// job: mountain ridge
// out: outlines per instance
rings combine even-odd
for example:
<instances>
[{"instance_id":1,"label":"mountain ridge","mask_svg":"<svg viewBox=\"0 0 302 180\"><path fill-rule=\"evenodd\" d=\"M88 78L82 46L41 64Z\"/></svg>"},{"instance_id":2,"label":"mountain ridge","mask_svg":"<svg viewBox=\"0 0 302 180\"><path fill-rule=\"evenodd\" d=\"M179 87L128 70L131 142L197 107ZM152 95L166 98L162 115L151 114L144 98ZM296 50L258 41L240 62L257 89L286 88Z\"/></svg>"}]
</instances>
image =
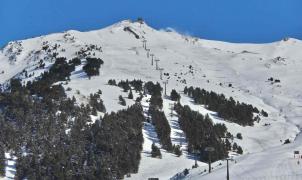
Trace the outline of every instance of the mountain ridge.
<instances>
[{"instance_id":1,"label":"mountain ridge","mask_svg":"<svg viewBox=\"0 0 302 180\"><path fill-rule=\"evenodd\" d=\"M34 37L10 41L4 45L3 46L0 50L3 49L10 44L15 42L22 41L32 40L38 38L42 38L47 36L58 35L66 33L88 33L97 32L105 29L117 27L122 26L130 26L135 23L140 23L136 21L133 21L129 19L130 20L123 20L108 26L98 29L84 31L80 31L75 29L72 29L60 32L56 32L42 35L39 35ZM217 40L205 39L198 37L194 36L186 35L174 29L169 27L165 28L155 29L150 26L144 21L143 20L142 24L154 30L159 31L163 31L176 33L182 36L184 36L192 38L196 38L202 40L215 42L219 43L219 42L223 43L234 44L245 45L243 44L251 45L270 44L275 43L288 42L286 41L293 42L297 43L295 42L301 43L302 40L295 38L290 37L286 37L280 40L269 42L262 43L242 42L235 42L223 41Z\"/></svg>"},{"instance_id":2,"label":"mountain ridge","mask_svg":"<svg viewBox=\"0 0 302 180\"><path fill-rule=\"evenodd\" d=\"M104 62L100 69L99 76L88 77L83 70L84 64L77 66L70 76L70 81L56 83L63 86L68 97L75 97L79 104L89 102L89 94L102 90L102 99L108 112L114 112L126 108L119 104L118 96L128 97L119 87L108 86L108 80L114 79L118 81L125 80L141 79L145 82L149 81L158 82L164 87L163 82L168 80L167 89L168 94L173 88L181 94L181 103L190 107L204 115L208 113L214 122L224 123L233 134L242 133L244 140L234 140L244 149L244 155L238 158L243 165L254 171L258 168L248 163L253 157L271 152L280 160L280 167L276 167L258 160L270 168L258 176L265 175L283 166L281 160L290 164L289 173L295 173L296 169L292 167L292 161L288 156L290 149L283 146L281 142L288 139L294 142L293 148L300 148L300 137L295 144L296 137L299 133L302 126L300 119L301 115L302 99L300 92L301 86L299 82L301 76L302 58L302 44L300 40L288 39L276 42L263 44L241 44L207 40L182 35L176 32L168 32L154 29L143 23L126 21L122 21L103 29L86 32L81 32L72 30L38 37L27 40L10 42L0 53L0 73L0 84L9 83L11 78L20 78L24 86L29 81L35 81L54 64L53 56L66 58L67 62L78 56L82 62L86 62L86 57L101 58ZM268 112L269 117L263 117L261 121L252 127L246 127L217 118L217 115L204 107L196 104L182 92L185 86L201 87L207 90L223 94L227 97L232 97L238 101L252 104ZM178 159L169 154L163 153L163 161L152 160L147 156L143 156L141 168L146 169L154 168L150 172L140 171L137 175L133 175L133 179L141 179L157 171L161 177L168 178L192 164L191 158L182 157ZM164 95L164 110L165 114L170 114L169 103L173 103ZM175 169L164 173L163 166L169 163L176 163ZM159 68L163 68L163 74L155 67L156 62L151 60L151 53L157 59ZM244 176L244 170L237 172L237 178ZM131 105L136 102L126 98L126 104ZM146 105L150 97L144 97L143 101ZM167 161L158 168L152 167ZM213 176L223 177L222 172ZM146 40L146 47L143 47L143 40ZM198 170L203 172L204 164ZM201 178L196 172L196 179ZM169 122L176 119L168 118ZM25 70L30 77L25 76ZM174 128L172 132L178 132ZM211 179L211 175L206 175Z\"/></svg>"}]
</instances>

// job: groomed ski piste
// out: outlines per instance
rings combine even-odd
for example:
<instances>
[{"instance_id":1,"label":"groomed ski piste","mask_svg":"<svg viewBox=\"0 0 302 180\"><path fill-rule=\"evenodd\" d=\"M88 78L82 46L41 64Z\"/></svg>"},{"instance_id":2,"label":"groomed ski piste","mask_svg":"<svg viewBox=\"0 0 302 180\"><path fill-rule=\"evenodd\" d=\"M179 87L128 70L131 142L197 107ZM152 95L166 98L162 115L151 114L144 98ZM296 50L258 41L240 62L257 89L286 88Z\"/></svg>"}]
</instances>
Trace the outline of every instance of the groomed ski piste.
<instances>
[{"instance_id":1,"label":"groomed ski piste","mask_svg":"<svg viewBox=\"0 0 302 180\"><path fill-rule=\"evenodd\" d=\"M302 179L302 165L297 163L298 159L293 159L293 152L297 150L302 151L302 139L300 133L302 110L301 78L302 74L302 41L290 38L275 42L264 44L239 44L206 40L182 35L172 29L166 30L157 30L152 28L145 23L133 22L126 20L103 29L87 32L81 32L73 30L10 43L0 51L0 84L6 84L12 77L21 77L24 83L33 80L49 68L49 66L55 62L47 61L47 55L41 50L44 43L50 46L60 43L59 56L70 59L76 56L75 52L90 45L96 45L102 47L101 51L93 50L94 55L103 59L104 64L100 69L100 75L89 79L79 66L72 74L71 81L64 85L68 96L75 96L79 103L86 103L90 93L96 93L99 89L103 92L101 96L108 112L120 110L135 103L134 100L126 99L127 95L119 87L107 85L108 79L125 80L141 79L145 82L149 81L158 82L164 87L163 81L168 81L167 88L168 96L173 88L181 94L180 104L189 105L191 109L198 111L202 114L209 114L214 123L224 123L233 136L240 132L244 138L240 140L235 138L234 141L243 148L243 155L230 153L235 160L230 163L230 179L237 180L263 179L267 180L282 179ZM179 127L176 113L171 111L171 102L168 97L163 96L163 109L171 127L171 136L172 144L182 145L183 155L178 157L161 149L162 159L150 158L151 144L158 141L154 128L151 123L145 123L143 131L144 141L141 161L138 173L126 179L142 180L151 177L162 179L169 179L180 173L186 168L190 170L188 175L182 179L205 179L218 180L226 178L226 161L213 162L213 173L204 172L208 165L198 161L199 168L192 169L195 157L187 153L185 135ZM268 112L268 118L261 117L261 121L253 126L244 127L219 118L215 112L210 112L201 105L196 105L183 92L184 86L194 86L218 93L222 93L227 97L233 97L236 101L245 102ZM158 61L158 65L164 72L170 74L160 79L160 71L156 70L155 61L152 66L151 58L143 45L142 39L146 39L146 46ZM43 70L36 68L40 59L45 59L46 66ZM123 106L118 103L118 95L125 97L127 106ZM142 99L144 110L148 109L149 104L147 100L151 97L147 96ZM24 78L21 73L25 68L32 77ZM138 39L130 32L124 30L127 26L140 37ZM281 80L279 84L267 80L271 77ZM13 180L13 172L5 178ZM283 144L286 139L290 140L291 144ZM12 167L11 162L7 165L7 169Z\"/></svg>"},{"instance_id":2,"label":"groomed ski piste","mask_svg":"<svg viewBox=\"0 0 302 180\"><path fill-rule=\"evenodd\" d=\"M144 140L142 158L140 163L141 165L140 170L138 174L132 174L130 179L134 179L136 180L160 177L163 179L169 179L173 173L177 173L183 171L183 167L190 167L193 163L192 157L188 159L188 154L184 153L181 157L177 157L175 154L169 153L162 149L161 148L162 157L161 159L157 158L151 158L151 146L154 142L159 148L160 145L155 128L151 123L145 122L143 132ZM185 148L185 142L182 143L183 137L175 132L182 133L179 129L171 128L171 136L172 144L182 144ZM150 118L148 116L149 102L148 102L151 96L147 95L149 96L143 98L142 103L144 110L146 118ZM167 172L167 166L171 169ZM167 117L172 124L172 120ZM179 164L183 164L180 166Z\"/></svg>"}]
</instances>

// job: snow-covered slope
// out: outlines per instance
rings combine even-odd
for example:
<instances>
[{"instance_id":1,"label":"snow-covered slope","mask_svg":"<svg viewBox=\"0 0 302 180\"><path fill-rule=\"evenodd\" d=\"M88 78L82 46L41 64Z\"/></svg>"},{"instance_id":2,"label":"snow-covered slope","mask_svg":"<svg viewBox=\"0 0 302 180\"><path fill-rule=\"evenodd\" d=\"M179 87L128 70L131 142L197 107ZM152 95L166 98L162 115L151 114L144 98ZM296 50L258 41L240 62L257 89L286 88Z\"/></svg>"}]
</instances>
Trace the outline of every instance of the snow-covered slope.
<instances>
[{"instance_id":1,"label":"snow-covered slope","mask_svg":"<svg viewBox=\"0 0 302 180\"><path fill-rule=\"evenodd\" d=\"M216 122L225 123L230 132L234 134L241 132L244 140L234 140L244 149L244 155L237 158L237 164L231 165L232 179L252 178L253 176L250 172L257 172L257 177L267 177L273 179L282 171L284 176L294 176L297 171L296 166L291 154L301 146L300 136L296 137L302 126L302 96L301 92L302 60L302 41L295 39L286 39L276 42L265 44L238 44L205 40L181 35L173 31L155 30L147 25L136 22L123 21L103 29L89 32L69 31L10 43L0 51L0 83L5 84L11 77L21 77L24 83L37 77L53 63L50 59L54 51L63 57L70 59L77 56L78 51L90 49L86 52L93 56L103 58L104 64L100 70L100 75L89 79L80 67L72 74L70 83L63 85L66 89L70 87L69 96L75 96L79 102L87 102L87 96L98 91L99 89L103 91L102 98L108 112L125 108L118 103L118 95L127 96L119 88L107 85L109 79L125 80L140 79L144 81L157 81L161 83L168 80L167 89L168 94L173 88L181 92L185 86L193 86L215 91L230 96L239 101L249 103L261 109L265 109L269 114L269 118L264 118L253 127L243 127L236 124L223 121L215 116L215 111L211 117ZM143 156L140 169L137 177L145 178L144 174L148 174L148 169L152 170L155 166L165 168L165 173L161 173L163 178L172 177L181 169L188 168L188 160L194 162L192 158L184 156L180 158L172 157L173 161L165 161L165 158L156 162ZM211 175L204 175L199 172L204 171L205 165L191 171L189 179L223 179L225 175L225 161L221 166L216 167ZM181 103L190 105L192 109L197 110L204 114L208 112L205 108L194 104L182 93ZM147 47L158 61L159 68L163 68L163 80L160 79L160 71L156 70L155 61L152 66L152 58L142 45L145 38ZM179 142L181 137L174 136L180 130L171 126L174 143ZM167 117L170 111L168 99L164 99L164 110ZM290 145L282 145L286 138L295 142ZM37 68L41 59L45 61L45 68ZM281 80L279 84L267 80L271 77ZM26 78L21 72L25 69L31 76ZM178 120L174 117L168 118L170 124ZM127 106L135 102L127 99ZM48 49L52 49L51 53L47 53ZM272 161L278 161L277 165ZM137 175L133 175L134 180ZM94 46L98 48L89 48Z\"/></svg>"}]
</instances>

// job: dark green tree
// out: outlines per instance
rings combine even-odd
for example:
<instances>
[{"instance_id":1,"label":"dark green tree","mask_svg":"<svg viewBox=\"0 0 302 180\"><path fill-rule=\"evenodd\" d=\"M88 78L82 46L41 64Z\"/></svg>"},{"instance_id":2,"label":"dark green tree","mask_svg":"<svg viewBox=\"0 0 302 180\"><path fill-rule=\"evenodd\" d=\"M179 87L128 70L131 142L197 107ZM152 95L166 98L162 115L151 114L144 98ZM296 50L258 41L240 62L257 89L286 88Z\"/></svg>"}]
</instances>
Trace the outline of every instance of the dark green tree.
<instances>
[{"instance_id":1,"label":"dark green tree","mask_svg":"<svg viewBox=\"0 0 302 180\"><path fill-rule=\"evenodd\" d=\"M233 148L233 151L236 151L238 147L237 143L234 143L233 146L232 150Z\"/></svg>"},{"instance_id":2,"label":"dark green tree","mask_svg":"<svg viewBox=\"0 0 302 180\"><path fill-rule=\"evenodd\" d=\"M228 151L230 151L232 147L231 144L228 139L225 139L225 146Z\"/></svg>"},{"instance_id":3,"label":"dark green tree","mask_svg":"<svg viewBox=\"0 0 302 180\"><path fill-rule=\"evenodd\" d=\"M104 63L102 59L96 58L86 58L86 60L87 62L85 66L83 66L83 69L86 73L89 78L92 76L96 76L99 75L99 70L102 64Z\"/></svg>"},{"instance_id":4,"label":"dark green tree","mask_svg":"<svg viewBox=\"0 0 302 180\"><path fill-rule=\"evenodd\" d=\"M268 113L263 110L262 109L261 113L264 117L268 117Z\"/></svg>"},{"instance_id":5,"label":"dark green tree","mask_svg":"<svg viewBox=\"0 0 302 180\"><path fill-rule=\"evenodd\" d=\"M174 88L171 92L170 97L172 101L179 101L180 100L180 96L176 91Z\"/></svg>"},{"instance_id":6,"label":"dark green tree","mask_svg":"<svg viewBox=\"0 0 302 180\"><path fill-rule=\"evenodd\" d=\"M151 157L156 158L162 158L162 156L160 150L155 144L154 142L151 147L152 151L151 149Z\"/></svg>"},{"instance_id":7,"label":"dark green tree","mask_svg":"<svg viewBox=\"0 0 302 180\"><path fill-rule=\"evenodd\" d=\"M242 154L243 152L242 148L239 146L238 145L237 152L238 154Z\"/></svg>"},{"instance_id":8,"label":"dark green tree","mask_svg":"<svg viewBox=\"0 0 302 180\"><path fill-rule=\"evenodd\" d=\"M182 150L180 149L180 145L173 145L173 150L174 154L178 156L179 158L182 154Z\"/></svg>"},{"instance_id":9,"label":"dark green tree","mask_svg":"<svg viewBox=\"0 0 302 180\"><path fill-rule=\"evenodd\" d=\"M128 95L128 99L133 99L133 94L131 88L130 91Z\"/></svg>"},{"instance_id":10,"label":"dark green tree","mask_svg":"<svg viewBox=\"0 0 302 180\"><path fill-rule=\"evenodd\" d=\"M120 95L119 98L119 102L122 106L126 106L126 102L124 98Z\"/></svg>"},{"instance_id":11,"label":"dark green tree","mask_svg":"<svg viewBox=\"0 0 302 180\"><path fill-rule=\"evenodd\" d=\"M116 86L117 85L115 80L114 79L110 79L109 81L108 79L108 85Z\"/></svg>"},{"instance_id":12,"label":"dark green tree","mask_svg":"<svg viewBox=\"0 0 302 180\"><path fill-rule=\"evenodd\" d=\"M188 92L188 90L187 85L184 89L184 94L187 94Z\"/></svg>"},{"instance_id":13,"label":"dark green tree","mask_svg":"<svg viewBox=\"0 0 302 180\"><path fill-rule=\"evenodd\" d=\"M239 139L242 139L242 134L241 133L237 133L236 137Z\"/></svg>"}]
</instances>

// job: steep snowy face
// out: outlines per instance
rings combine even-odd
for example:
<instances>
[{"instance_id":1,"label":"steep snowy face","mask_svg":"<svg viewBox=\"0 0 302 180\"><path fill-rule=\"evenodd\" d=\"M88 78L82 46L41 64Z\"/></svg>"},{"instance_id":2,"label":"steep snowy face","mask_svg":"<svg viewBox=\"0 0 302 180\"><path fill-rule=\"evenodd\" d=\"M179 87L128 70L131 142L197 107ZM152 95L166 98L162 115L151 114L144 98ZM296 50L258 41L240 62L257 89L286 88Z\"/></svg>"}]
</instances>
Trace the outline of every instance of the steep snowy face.
<instances>
[{"instance_id":1,"label":"steep snowy face","mask_svg":"<svg viewBox=\"0 0 302 180\"><path fill-rule=\"evenodd\" d=\"M20 41L11 42L0 51L0 83L4 84L12 78L21 78L23 82L32 81L50 68L53 63L53 57L66 57L67 62L77 56L85 62L85 56L101 58L104 62L100 70L100 75L89 79L80 65L71 73L70 81L64 87L69 96L75 96L79 102L87 102L87 96L91 93L96 93L100 88L103 92L103 98L107 111L115 111L124 108L117 103L117 96L122 94L119 88L106 85L109 79L123 80L130 79L140 79L144 81L159 81L164 87L163 82L167 82L167 93L174 89L181 92L185 86L201 87L207 90L225 94L228 97L232 96L235 100L248 103L265 110L269 113L269 118L265 118L253 127L243 127L230 123L226 123L231 132L238 133L238 131L243 133L244 140L239 144L243 147L245 152L252 152L269 151L271 147L277 148L274 155L278 156L280 141L288 138L294 140L299 131L298 127L302 127L302 110L301 80L302 72L302 41L295 39L285 39L281 41L265 44L239 44L206 40L182 35L173 31L156 30L150 27L145 23L126 21L122 21L106 28L88 32L70 31L48 35ZM186 97L181 102L200 112L209 112L194 104ZM130 100L127 104L134 103Z\"/></svg>"},{"instance_id":2,"label":"steep snowy face","mask_svg":"<svg viewBox=\"0 0 302 180\"><path fill-rule=\"evenodd\" d=\"M173 31L159 31L150 27L145 23L133 22L126 20L103 29L89 32L69 31L10 43L0 51L0 83L3 83L13 77L19 77L23 70L27 70L31 76L26 78L22 77L26 80L32 80L48 69L53 62L51 56L64 57L69 60L84 52L88 55L102 58L105 63L100 76L88 81L80 70L72 75L72 80L70 84L76 83L80 84L78 88L84 92L89 93L97 88L92 82L105 83L109 78L126 79L140 78L144 80L161 81L160 76L161 72L155 68L158 63L158 69L162 69L162 80L169 80L168 89L176 88L181 91L185 85L201 86L206 89L224 93L228 96L238 97L240 100L259 104L264 107L267 105L280 112L289 111L286 118L299 112L292 112L301 105L300 85L299 81L301 73L302 59L302 42L295 39L285 39L281 41L267 44L238 44L205 40L181 35ZM296 124L300 124L293 116L291 121ZM38 68L43 60L44 68ZM271 76L274 81L267 81ZM227 87L232 83L232 88ZM278 79L282 82L274 82Z\"/></svg>"},{"instance_id":3,"label":"steep snowy face","mask_svg":"<svg viewBox=\"0 0 302 180\"><path fill-rule=\"evenodd\" d=\"M18 75L24 70L28 70L32 75L28 80L36 78L52 64L51 57L55 54L59 57L65 57L69 60L77 56L80 51L103 59L105 63L101 71L101 76L92 80L104 82L111 78L128 79L137 78L160 81L160 71L156 70L156 63L161 68L164 74L163 80L169 80L168 88L182 89L184 85L198 85L210 90L214 89L229 96L240 96L240 99L249 100L249 96L256 97L263 105L268 104L278 109L277 111L293 111L301 102L299 78L301 74L302 42L295 39L285 39L281 41L267 44L238 44L205 40L181 35L173 31L159 31L150 27L145 23L133 22L126 20L103 29L89 32L69 31L10 43L0 51L0 83L3 83L13 77ZM76 73L72 76L76 81L80 81L83 87L89 86L93 89L92 83L84 78L81 73ZM269 77L280 80L280 83L268 82ZM41 59L45 64L45 68L38 68ZM224 88L230 84L233 88Z\"/></svg>"}]
</instances>

